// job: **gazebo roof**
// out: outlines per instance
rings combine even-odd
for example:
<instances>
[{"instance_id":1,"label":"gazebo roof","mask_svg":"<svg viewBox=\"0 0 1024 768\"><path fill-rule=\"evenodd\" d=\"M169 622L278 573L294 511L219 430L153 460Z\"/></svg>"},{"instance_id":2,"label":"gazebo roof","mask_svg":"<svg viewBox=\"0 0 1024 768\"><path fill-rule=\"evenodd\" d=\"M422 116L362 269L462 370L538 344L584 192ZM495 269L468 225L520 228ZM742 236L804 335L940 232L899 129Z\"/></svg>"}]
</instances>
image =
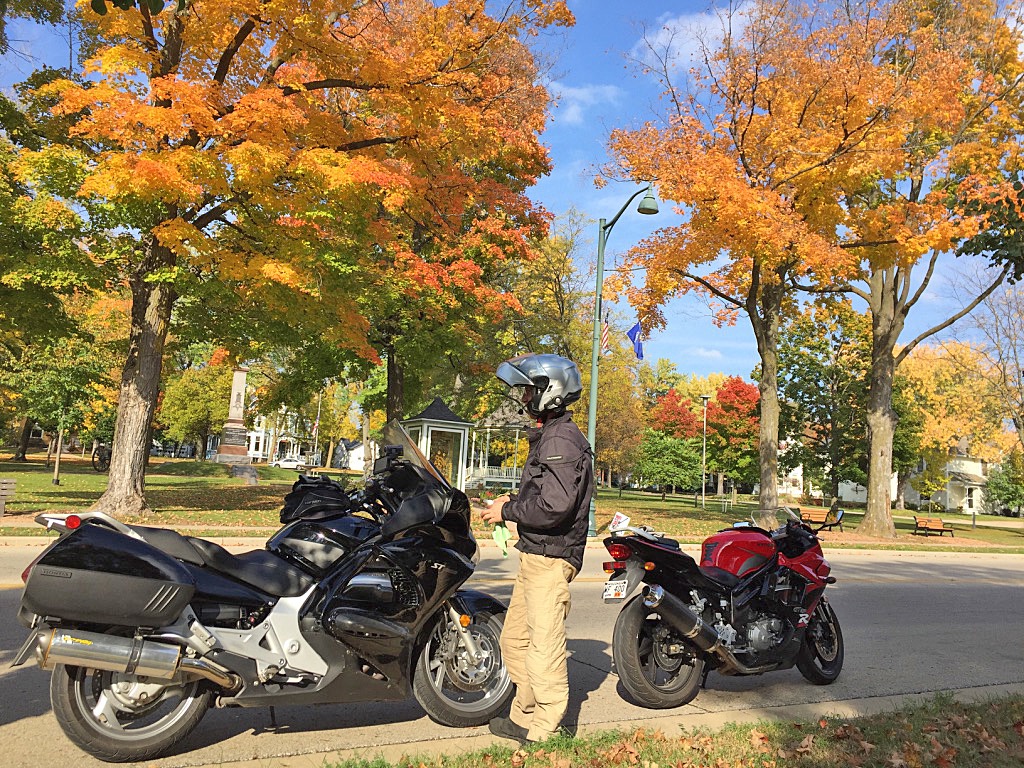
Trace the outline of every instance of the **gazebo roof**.
<instances>
[{"instance_id":1,"label":"gazebo roof","mask_svg":"<svg viewBox=\"0 0 1024 768\"><path fill-rule=\"evenodd\" d=\"M457 424L472 424L473 422L467 421L456 415L438 396L419 414L410 418L405 420L406 422L417 421L429 421L450 423Z\"/></svg>"}]
</instances>

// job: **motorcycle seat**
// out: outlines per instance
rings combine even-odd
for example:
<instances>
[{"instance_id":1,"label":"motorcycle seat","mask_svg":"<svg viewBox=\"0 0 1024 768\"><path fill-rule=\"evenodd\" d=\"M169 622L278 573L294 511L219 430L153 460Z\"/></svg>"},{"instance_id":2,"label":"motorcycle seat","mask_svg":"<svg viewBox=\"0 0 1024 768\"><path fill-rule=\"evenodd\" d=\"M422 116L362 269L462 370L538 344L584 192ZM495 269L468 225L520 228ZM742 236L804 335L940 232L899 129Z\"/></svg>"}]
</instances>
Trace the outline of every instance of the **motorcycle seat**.
<instances>
[{"instance_id":1,"label":"motorcycle seat","mask_svg":"<svg viewBox=\"0 0 1024 768\"><path fill-rule=\"evenodd\" d=\"M254 587L268 594L279 597L290 597L302 594L315 582L312 577L267 550L255 550L235 556L217 544L202 539L184 536L172 530L145 526L131 526L146 542L165 553L185 562L210 568Z\"/></svg>"}]
</instances>

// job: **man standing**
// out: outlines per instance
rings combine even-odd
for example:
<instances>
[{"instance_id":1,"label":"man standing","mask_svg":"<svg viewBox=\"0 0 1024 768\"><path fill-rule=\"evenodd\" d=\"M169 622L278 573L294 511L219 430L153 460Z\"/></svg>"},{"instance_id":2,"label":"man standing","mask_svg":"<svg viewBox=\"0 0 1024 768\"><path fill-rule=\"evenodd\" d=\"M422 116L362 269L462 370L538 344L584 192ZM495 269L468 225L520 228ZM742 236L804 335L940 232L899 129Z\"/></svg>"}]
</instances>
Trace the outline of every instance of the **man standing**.
<instances>
[{"instance_id":1,"label":"man standing","mask_svg":"<svg viewBox=\"0 0 1024 768\"><path fill-rule=\"evenodd\" d=\"M581 568L589 521L589 504L594 491L593 460L589 444L565 408L579 399L582 389L579 372L574 362L555 354L527 354L508 360L499 366L495 375L514 390L522 387L520 402L537 421L537 428L528 430L529 451L518 493L497 498L483 513L483 519L490 523L511 522L517 523L520 566L501 637L502 657L517 691L509 717L490 720L491 733L523 743L541 741L556 733L568 706L565 622L570 606L569 584Z\"/></svg>"}]
</instances>

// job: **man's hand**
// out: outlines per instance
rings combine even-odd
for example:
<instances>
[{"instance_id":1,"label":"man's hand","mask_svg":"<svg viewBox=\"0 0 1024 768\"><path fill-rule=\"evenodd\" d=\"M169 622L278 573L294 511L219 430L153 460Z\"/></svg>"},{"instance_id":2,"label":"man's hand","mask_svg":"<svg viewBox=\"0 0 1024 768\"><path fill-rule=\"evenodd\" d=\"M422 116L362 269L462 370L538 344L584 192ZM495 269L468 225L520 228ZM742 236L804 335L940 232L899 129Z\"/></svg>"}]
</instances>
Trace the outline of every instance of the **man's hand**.
<instances>
[{"instance_id":1,"label":"man's hand","mask_svg":"<svg viewBox=\"0 0 1024 768\"><path fill-rule=\"evenodd\" d=\"M481 515L484 522L495 524L502 522L502 509L505 503L510 500L510 496L506 494L485 503L488 505L482 510Z\"/></svg>"}]
</instances>

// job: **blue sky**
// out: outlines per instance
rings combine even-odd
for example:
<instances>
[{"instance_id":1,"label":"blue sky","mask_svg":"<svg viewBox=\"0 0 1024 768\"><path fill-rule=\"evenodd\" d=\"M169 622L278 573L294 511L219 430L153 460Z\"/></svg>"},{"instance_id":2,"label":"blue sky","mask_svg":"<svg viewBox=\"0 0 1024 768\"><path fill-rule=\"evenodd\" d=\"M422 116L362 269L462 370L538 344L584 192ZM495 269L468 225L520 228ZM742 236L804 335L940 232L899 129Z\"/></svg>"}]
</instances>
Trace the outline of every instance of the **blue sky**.
<instances>
[{"instance_id":1,"label":"blue sky","mask_svg":"<svg viewBox=\"0 0 1024 768\"><path fill-rule=\"evenodd\" d=\"M608 159L605 144L610 129L638 125L658 112L659 87L653 78L639 74L636 59L642 55L641 38L656 36L667 27L681 32L675 41L684 46L693 42L688 30L718 27L710 0L650 0L637 4L614 0L568 0L577 20L575 27L546 36L541 42L546 60L550 57L549 88L558 101L542 140L550 149L555 169L530 192L533 199L558 216L573 207L594 221L587 232L590 242L585 258L592 261L595 256L598 218L611 218L638 187L626 184L612 184L598 190L593 182L599 165ZM733 328L716 328L704 303L696 296L673 301L666 309L667 328L654 332L645 342L645 357L649 362L664 357L675 363L679 373L705 375L716 371L748 378L758 361L754 341L746 318L741 317ZM46 31L15 21L8 28L16 52L0 60L0 88L6 89L26 76L43 60L60 67L67 61L67 44ZM669 205L662 200L658 216L643 216L635 212L635 203L624 213L608 237L605 270L613 269L620 254L657 228L679 221ZM940 285L930 291L912 314L904 339L908 340L948 306L948 289ZM636 321L631 308L623 302L610 306L623 331Z\"/></svg>"}]
</instances>

